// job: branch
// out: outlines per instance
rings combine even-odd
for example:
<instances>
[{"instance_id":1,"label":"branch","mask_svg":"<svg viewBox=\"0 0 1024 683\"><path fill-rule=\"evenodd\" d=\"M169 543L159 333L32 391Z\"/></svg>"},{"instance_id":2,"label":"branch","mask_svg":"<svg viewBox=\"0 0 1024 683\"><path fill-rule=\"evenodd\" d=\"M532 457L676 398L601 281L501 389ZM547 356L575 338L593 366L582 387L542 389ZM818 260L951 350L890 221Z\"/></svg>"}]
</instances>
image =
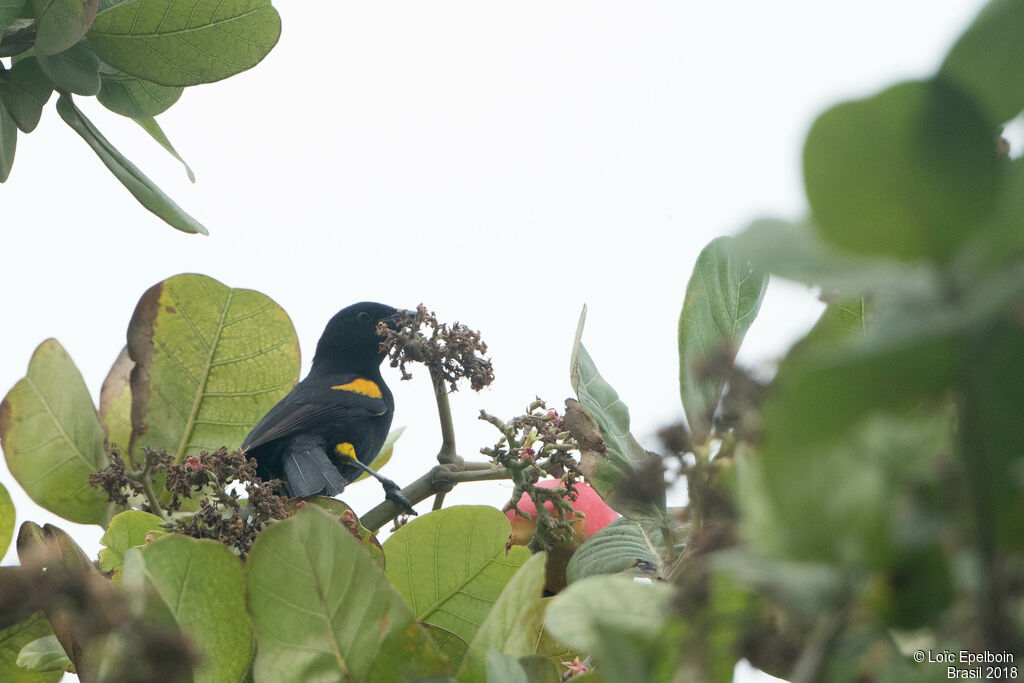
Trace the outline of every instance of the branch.
<instances>
[{"instance_id":1,"label":"branch","mask_svg":"<svg viewBox=\"0 0 1024 683\"><path fill-rule=\"evenodd\" d=\"M435 368L431 367L430 372L437 405L442 437L442 444L436 459L442 465L455 463L457 459L454 430L451 410L444 378Z\"/></svg>"},{"instance_id":2,"label":"branch","mask_svg":"<svg viewBox=\"0 0 1024 683\"><path fill-rule=\"evenodd\" d=\"M401 493L414 505L432 496L448 492L458 483L507 479L511 478L511 472L507 469L494 466L489 463L479 462L466 462L449 465L444 464L435 466L424 475L402 490ZM396 503L386 500L361 516L360 523L372 532L376 532L379 528L402 513L402 509Z\"/></svg>"}]
</instances>

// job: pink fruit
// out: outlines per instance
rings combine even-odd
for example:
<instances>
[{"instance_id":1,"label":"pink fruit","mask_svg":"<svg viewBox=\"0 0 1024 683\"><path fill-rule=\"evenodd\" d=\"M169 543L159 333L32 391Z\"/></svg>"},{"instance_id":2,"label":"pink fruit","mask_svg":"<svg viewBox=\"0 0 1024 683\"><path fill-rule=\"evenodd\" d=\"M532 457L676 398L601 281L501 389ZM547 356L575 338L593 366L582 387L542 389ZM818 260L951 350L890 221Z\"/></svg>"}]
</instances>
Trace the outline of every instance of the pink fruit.
<instances>
[{"instance_id":1,"label":"pink fruit","mask_svg":"<svg viewBox=\"0 0 1024 683\"><path fill-rule=\"evenodd\" d=\"M582 481L575 483L577 498L574 502L566 495L574 509L585 514L585 518L579 518L573 526L575 535L571 542L557 543L549 552L547 567L547 589L553 594L565 586L565 568L570 557L585 540L612 521L620 516L608 506L594 489ZM537 527L535 503L525 492L517 503L521 511L531 515L530 519L522 518L513 510L508 510L506 514L512 526L510 543L514 545L527 545L532 539ZM556 479L548 479L537 482L536 486L543 488L559 488L563 483ZM545 508L554 515L554 505L550 502L545 502Z\"/></svg>"}]
</instances>

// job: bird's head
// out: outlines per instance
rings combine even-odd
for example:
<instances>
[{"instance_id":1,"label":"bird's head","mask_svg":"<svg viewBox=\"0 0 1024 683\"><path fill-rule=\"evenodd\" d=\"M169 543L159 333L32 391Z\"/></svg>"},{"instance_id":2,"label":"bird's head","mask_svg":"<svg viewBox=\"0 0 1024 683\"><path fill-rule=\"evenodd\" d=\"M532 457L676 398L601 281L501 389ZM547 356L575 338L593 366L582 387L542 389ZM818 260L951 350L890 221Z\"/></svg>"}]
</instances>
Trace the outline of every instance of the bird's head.
<instances>
[{"instance_id":1,"label":"bird's head","mask_svg":"<svg viewBox=\"0 0 1024 683\"><path fill-rule=\"evenodd\" d=\"M385 355L380 349L381 338L377 333L378 323L383 322L390 325L396 321L401 311L393 307L373 302L361 302L347 307L335 314L328 323L318 343L312 366L328 370L334 368L343 368L347 371L365 371L379 366Z\"/></svg>"}]
</instances>

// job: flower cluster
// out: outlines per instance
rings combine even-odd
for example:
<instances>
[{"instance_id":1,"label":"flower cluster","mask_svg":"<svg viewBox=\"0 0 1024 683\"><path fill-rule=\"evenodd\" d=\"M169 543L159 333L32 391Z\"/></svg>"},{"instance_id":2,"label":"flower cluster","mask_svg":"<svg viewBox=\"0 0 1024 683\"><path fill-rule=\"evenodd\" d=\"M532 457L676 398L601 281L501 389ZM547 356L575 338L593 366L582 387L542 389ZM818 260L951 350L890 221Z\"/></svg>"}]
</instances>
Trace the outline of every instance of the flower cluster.
<instances>
[{"instance_id":1,"label":"flower cluster","mask_svg":"<svg viewBox=\"0 0 1024 683\"><path fill-rule=\"evenodd\" d=\"M381 322L377 331L382 338L381 350L387 353L391 367L399 367L403 379L410 379L411 375L406 369L406 362L422 362L430 368L433 377L448 384L450 391L456 391L459 379L468 379L473 390L478 392L494 380L493 368L490 359L483 356L487 351L487 345L482 340L480 334L457 322L451 324L439 322L433 312L429 312L421 303L413 315L403 311L392 328Z\"/></svg>"},{"instance_id":2,"label":"flower cluster","mask_svg":"<svg viewBox=\"0 0 1024 683\"><path fill-rule=\"evenodd\" d=\"M495 426L502 435L493 447L481 449L481 453L490 457L492 461L510 471L514 487L512 498L502 511L513 510L522 517L531 518L530 514L519 509L518 502L524 492L534 501L537 512L537 529L530 546L532 550L545 550L553 541L573 535L572 526L577 517L571 503L576 497L575 485L581 475L577 458L579 448L576 440L565 426L563 417L556 410L548 409L544 401L537 397L528 407L526 412L506 422L481 410L480 418ZM536 487L538 480L551 476L559 479L560 485L554 488ZM551 502L556 514L549 514L544 502Z\"/></svg>"}]
</instances>

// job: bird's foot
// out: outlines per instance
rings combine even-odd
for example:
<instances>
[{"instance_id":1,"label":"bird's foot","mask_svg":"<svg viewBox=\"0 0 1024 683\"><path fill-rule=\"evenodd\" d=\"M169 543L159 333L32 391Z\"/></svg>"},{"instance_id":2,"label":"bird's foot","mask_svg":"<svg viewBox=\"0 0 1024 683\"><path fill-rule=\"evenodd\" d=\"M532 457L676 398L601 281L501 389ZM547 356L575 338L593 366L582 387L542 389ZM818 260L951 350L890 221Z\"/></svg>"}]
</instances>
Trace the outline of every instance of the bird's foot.
<instances>
[{"instance_id":1,"label":"bird's foot","mask_svg":"<svg viewBox=\"0 0 1024 683\"><path fill-rule=\"evenodd\" d=\"M385 499L393 502L403 509L406 514L417 516L417 512L413 508L409 500L403 495L399 486L393 482L386 483L382 482L385 493Z\"/></svg>"}]
</instances>

